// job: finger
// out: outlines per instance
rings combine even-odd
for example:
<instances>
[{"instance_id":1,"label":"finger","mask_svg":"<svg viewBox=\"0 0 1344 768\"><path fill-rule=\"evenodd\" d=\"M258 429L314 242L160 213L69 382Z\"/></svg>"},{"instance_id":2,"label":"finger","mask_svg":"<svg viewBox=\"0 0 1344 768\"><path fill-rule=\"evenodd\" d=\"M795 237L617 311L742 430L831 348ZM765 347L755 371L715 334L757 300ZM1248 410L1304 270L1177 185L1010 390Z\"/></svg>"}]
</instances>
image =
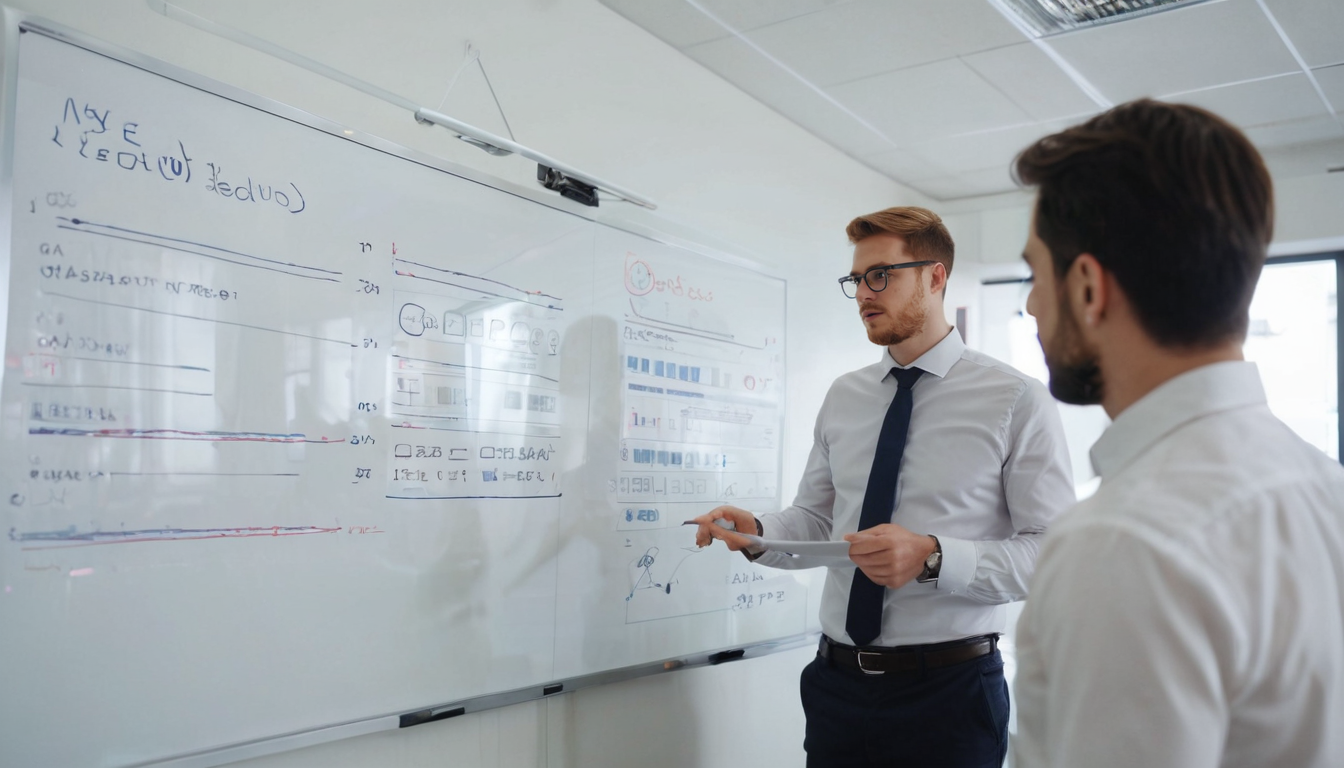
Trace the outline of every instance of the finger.
<instances>
[{"instance_id":1,"label":"finger","mask_svg":"<svg viewBox=\"0 0 1344 768\"><path fill-rule=\"evenodd\" d=\"M850 558L854 563L862 568L870 570L890 570L889 560L880 554L863 555L853 556Z\"/></svg>"},{"instance_id":2,"label":"finger","mask_svg":"<svg viewBox=\"0 0 1344 768\"><path fill-rule=\"evenodd\" d=\"M879 538L862 538L851 542L849 553L851 558L856 555L860 555L889 552L891 548L888 542Z\"/></svg>"},{"instance_id":3,"label":"finger","mask_svg":"<svg viewBox=\"0 0 1344 768\"><path fill-rule=\"evenodd\" d=\"M843 538L848 541L852 542L857 541L881 538L882 532L879 527L875 527L852 533L845 534Z\"/></svg>"}]
</instances>

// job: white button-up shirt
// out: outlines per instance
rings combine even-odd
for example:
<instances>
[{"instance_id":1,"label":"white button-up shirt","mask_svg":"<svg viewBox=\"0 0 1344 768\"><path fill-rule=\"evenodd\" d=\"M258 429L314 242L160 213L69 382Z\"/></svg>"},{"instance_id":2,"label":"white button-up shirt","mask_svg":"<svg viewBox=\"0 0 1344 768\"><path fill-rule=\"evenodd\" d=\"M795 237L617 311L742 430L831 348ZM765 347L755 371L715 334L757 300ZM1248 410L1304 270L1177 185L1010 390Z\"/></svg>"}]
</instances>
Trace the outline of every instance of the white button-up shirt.
<instances>
[{"instance_id":1,"label":"white button-up shirt","mask_svg":"<svg viewBox=\"0 0 1344 768\"><path fill-rule=\"evenodd\" d=\"M1204 366L1167 381L1123 412L1092 449L1093 465L1103 479L1097 493L1059 521L1046 540L1030 599L1018 625L1018 670L1015 684L1019 727L1014 749L1017 768L1142 766L1146 768L1292 768L1344 766L1344 468L1302 440L1271 414L1254 364L1231 362Z\"/></svg>"},{"instance_id":2,"label":"white button-up shirt","mask_svg":"<svg viewBox=\"0 0 1344 768\"><path fill-rule=\"evenodd\" d=\"M1005 630L1004 604L1025 597L1042 536L1053 517L1075 501L1068 455L1057 406L1041 383L981 353L967 349L955 330L909 366L925 371L912 388L913 410L896 489L896 506L890 521L918 533L938 536L944 555L938 582L910 583L885 593L882 632L872 645L891 646L939 642ZM889 370L898 366L884 348L881 361L838 378L829 390L816 420L814 443L794 504L781 512L760 516L767 539L838 540L856 531L881 426L898 387ZM824 588L819 614L824 632L836 641L852 643L844 628L854 567L831 567ZM784 555L767 551L757 562L776 567L797 567Z\"/></svg>"}]
</instances>

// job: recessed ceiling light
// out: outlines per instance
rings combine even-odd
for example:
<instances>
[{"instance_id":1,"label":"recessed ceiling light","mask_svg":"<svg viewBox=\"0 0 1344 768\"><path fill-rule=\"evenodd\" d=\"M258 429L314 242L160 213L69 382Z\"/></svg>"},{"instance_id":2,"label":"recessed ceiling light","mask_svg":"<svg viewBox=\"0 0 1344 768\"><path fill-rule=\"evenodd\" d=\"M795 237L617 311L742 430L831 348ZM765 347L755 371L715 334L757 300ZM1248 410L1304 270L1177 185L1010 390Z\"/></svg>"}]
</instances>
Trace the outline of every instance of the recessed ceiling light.
<instances>
[{"instance_id":1,"label":"recessed ceiling light","mask_svg":"<svg viewBox=\"0 0 1344 768\"><path fill-rule=\"evenodd\" d=\"M1020 20L1026 28L1034 31L1036 36L1040 37L1128 19L1185 6L1193 5L1211 0L998 0L998 2Z\"/></svg>"}]
</instances>

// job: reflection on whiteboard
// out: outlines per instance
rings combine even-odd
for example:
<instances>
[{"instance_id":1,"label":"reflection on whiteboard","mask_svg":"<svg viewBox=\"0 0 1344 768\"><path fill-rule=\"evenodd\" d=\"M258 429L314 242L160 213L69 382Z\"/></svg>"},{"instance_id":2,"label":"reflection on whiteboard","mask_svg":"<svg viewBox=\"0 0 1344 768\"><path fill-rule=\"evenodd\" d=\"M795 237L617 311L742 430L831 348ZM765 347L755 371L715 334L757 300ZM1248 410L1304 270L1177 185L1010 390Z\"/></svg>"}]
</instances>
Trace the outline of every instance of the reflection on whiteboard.
<instances>
[{"instance_id":1,"label":"reflection on whiteboard","mask_svg":"<svg viewBox=\"0 0 1344 768\"><path fill-rule=\"evenodd\" d=\"M722 564L687 567L661 534L723 502L761 511L775 507L779 493L779 437L782 425L783 364L782 349L783 307L781 286L751 271L713 262L688 260L646 243L626 242L620 291L613 291L613 311L620 311L621 435L618 470L611 496L618 510L615 528L646 544L626 621L733 609L735 597L722 581ZM663 584L663 599L637 601L641 588Z\"/></svg>"},{"instance_id":2,"label":"reflection on whiteboard","mask_svg":"<svg viewBox=\"0 0 1344 768\"><path fill-rule=\"evenodd\" d=\"M563 299L537 288L524 288L496 279L397 258L396 323L390 366L390 412L399 433L390 456L388 498L480 499L499 498L557 498L560 494L558 479L560 428L560 355L563 325Z\"/></svg>"}]
</instances>

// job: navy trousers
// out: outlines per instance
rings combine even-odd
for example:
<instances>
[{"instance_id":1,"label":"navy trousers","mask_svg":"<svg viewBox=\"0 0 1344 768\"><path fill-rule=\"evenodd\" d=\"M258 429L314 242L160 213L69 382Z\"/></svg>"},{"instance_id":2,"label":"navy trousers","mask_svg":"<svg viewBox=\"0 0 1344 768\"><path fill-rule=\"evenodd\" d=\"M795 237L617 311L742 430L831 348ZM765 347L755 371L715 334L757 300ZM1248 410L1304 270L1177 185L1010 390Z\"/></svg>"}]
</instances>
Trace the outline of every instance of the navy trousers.
<instances>
[{"instance_id":1,"label":"navy trousers","mask_svg":"<svg viewBox=\"0 0 1344 768\"><path fill-rule=\"evenodd\" d=\"M946 667L870 676L833 666L818 656L801 674L801 698L806 717L805 747L808 768L934 768L1001 768L1006 755L1009 702L1001 655L997 650L988 655Z\"/></svg>"}]
</instances>

